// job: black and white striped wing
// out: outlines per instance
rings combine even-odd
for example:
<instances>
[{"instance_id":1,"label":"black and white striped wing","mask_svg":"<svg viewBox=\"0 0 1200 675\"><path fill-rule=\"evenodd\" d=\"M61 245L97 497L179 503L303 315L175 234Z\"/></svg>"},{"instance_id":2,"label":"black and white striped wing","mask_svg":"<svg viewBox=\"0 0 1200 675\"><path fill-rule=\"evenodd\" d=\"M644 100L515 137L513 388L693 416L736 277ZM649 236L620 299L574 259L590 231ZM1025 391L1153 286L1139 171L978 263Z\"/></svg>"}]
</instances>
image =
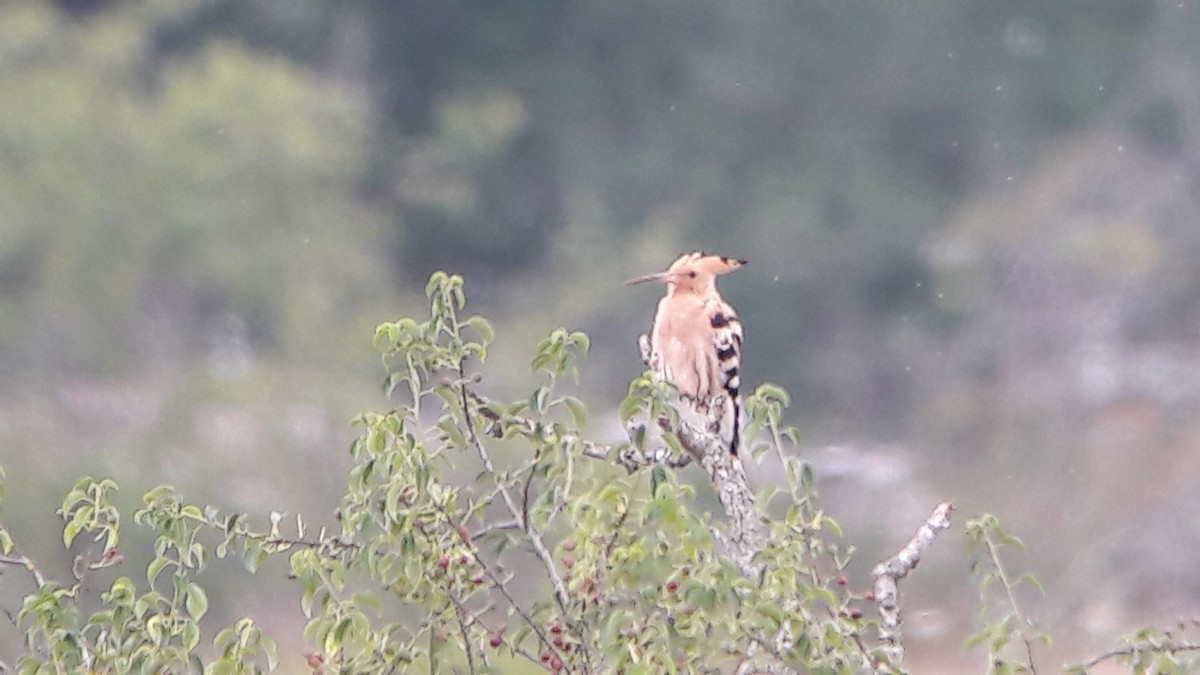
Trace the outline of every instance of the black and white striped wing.
<instances>
[{"instance_id":1,"label":"black and white striped wing","mask_svg":"<svg viewBox=\"0 0 1200 675\"><path fill-rule=\"evenodd\" d=\"M728 395L732 412L730 430L730 448L732 454L737 455L740 442L740 366L743 332L741 323L733 309L723 302L721 307L711 314L711 320L717 353L719 372L719 383Z\"/></svg>"}]
</instances>

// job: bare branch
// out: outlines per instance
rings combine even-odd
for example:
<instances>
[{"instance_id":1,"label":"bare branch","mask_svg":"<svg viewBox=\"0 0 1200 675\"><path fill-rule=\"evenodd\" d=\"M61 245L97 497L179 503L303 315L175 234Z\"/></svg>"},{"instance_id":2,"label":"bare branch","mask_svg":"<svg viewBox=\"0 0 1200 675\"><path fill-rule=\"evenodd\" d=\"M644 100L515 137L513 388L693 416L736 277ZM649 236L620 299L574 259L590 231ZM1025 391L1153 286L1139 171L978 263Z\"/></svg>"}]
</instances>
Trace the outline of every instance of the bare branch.
<instances>
[{"instance_id":1,"label":"bare branch","mask_svg":"<svg viewBox=\"0 0 1200 675\"><path fill-rule=\"evenodd\" d=\"M729 521L729 534L728 543L734 560L744 575L756 579L761 570L752 560L767 543L767 534L764 522L755 502L755 497L749 486L744 467L739 457L729 452L728 442L717 435L699 430L687 421L687 415L681 415L682 420L678 435L681 442L690 455L696 457L710 479ZM685 399L680 402L686 406L690 403Z\"/></svg>"},{"instance_id":2,"label":"bare branch","mask_svg":"<svg viewBox=\"0 0 1200 675\"><path fill-rule=\"evenodd\" d=\"M472 542L481 538L494 531L522 529L522 525L520 521L516 519L500 523L496 523L488 525L471 535Z\"/></svg>"},{"instance_id":3,"label":"bare branch","mask_svg":"<svg viewBox=\"0 0 1200 675\"><path fill-rule=\"evenodd\" d=\"M455 617L463 642L463 646L467 659L468 671L473 675L477 672L475 664L474 651L470 637L467 613L464 606L455 599Z\"/></svg>"},{"instance_id":4,"label":"bare branch","mask_svg":"<svg viewBox=\"0 0 1200 675\"><path fill-rule=\"evenodd\" d=\"M904 657L898 582L916 567L925 551L933 541L939 532L950 527L949 515L954 506L949 502L943 502L937 506L906 545L893 556L878 563L873 569L872 573L875 579L873 592L880 616L879 635L886 663L879 665L891 668L898 668Z\"/></svg>"},{"instance_id":5,"label":"bare branch","mask_svg":"<svg viewBox=\"0 0 1200 675\"><path fill-rule=\"evenodd\" d=\"M15 565L25 568L31 575L39 589L43 588L46 584L45 578L32 560L23 554L18 556L0 556L0 564Z\"/></svg>"},{"instance_id":6,"label":"bare branch","mask_svg":"<svg viewBox=\"0 0 1200 675\"><path fill-rule=\"evenodd\" d=\"M567 589L540 534L532 525L522 509L517 503L507 486L498 484L503 502L512 516L519 521L531 544L544 565L555 589L556 600L565 614L569 600ZM495 476L495 466L487 449L478 435L469 403L474 398L464 382L459 388L462 411L470 442L475 449L489 475Z\"/></svg>"}]
</instances>

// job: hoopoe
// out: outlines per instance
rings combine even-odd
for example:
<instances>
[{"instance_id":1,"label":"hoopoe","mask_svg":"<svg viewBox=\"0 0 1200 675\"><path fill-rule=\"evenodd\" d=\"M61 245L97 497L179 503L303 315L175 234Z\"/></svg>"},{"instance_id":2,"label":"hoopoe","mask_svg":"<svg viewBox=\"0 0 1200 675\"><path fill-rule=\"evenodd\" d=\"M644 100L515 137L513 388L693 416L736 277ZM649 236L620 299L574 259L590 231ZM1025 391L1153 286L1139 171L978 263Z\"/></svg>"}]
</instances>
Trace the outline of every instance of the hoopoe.
<instances>
[{"instance_id":1,"label":"hoopoe","mask_svg":"<svg viewBox=\"0 0 1200 675\"><path fill-rule=\"evenodd\" d=\"M738 269L746 263L741 260L695 252L682 255L664 272L634 278L625 283L633 284L649 281L664 281L667 285L667 294L659 301L647 346L643 335L643 350L650 368L665 380L673 383L681 395L695 404L698 409L714 416L706 420L708 429L727 439L731 453L737 455L740 432L739 370L743 332L735 311L721 296L716 287L716 276ZM723 394L729 404L715 405Z\"/></svg>"}]
</instances>

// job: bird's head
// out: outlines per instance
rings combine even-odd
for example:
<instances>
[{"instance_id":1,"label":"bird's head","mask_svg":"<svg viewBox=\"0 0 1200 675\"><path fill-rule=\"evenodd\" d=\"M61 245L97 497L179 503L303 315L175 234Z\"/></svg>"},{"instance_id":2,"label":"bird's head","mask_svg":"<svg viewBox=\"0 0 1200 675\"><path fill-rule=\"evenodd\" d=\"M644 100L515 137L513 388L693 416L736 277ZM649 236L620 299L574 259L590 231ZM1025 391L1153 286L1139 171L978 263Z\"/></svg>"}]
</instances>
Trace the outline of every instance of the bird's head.
<instances>
[{"instance_id":1,"label":"bird's head","mask_svg":"<svg viewBox=\"0 0 1200 675\"><path fill-rule=\"evenodd\" d=\"M649 281L662 281L668 284L671 292L693 292L699 294L705 294L715 290L715 281L717 276L731 272L746 264L744 260L705 254L701 252L685 253L671 264L666 271L634 278L625 283L629 285Z\"/></svg>"}]
</instances>

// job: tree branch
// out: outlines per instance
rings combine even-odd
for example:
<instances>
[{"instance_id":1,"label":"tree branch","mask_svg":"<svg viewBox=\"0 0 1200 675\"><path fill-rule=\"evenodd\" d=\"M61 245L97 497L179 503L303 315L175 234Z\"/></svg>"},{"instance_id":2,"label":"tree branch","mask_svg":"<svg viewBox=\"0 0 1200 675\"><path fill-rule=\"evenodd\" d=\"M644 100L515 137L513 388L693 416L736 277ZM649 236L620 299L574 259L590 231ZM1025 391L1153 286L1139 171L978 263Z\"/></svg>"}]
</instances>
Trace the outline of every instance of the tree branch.
<instances>
[{"instance_id":1,"label":"tree branch","mask_svg":"<svg viewBox=\"0 0 1200 675\"><path fill-rule=\"evenodd\" d=\"M949 528L949 516L954 506L949 502L943 502L937 506L906 545L891 557L880 562L874 567L872 573L875 579L873 592L880 616L879 635L886 661L884 665L898 668L904 657L898 582L916 567L925 551L940 531Z\"/></svg>"},{"instance_id":2,"label":"tree branch","mask_svg":"<svg viewBox=\"0 0 1200 675\"><path fill-rule=\"evenodd\" d=\"M732 557L745 577L756 579L761 572L761 566L753 564L753 559L767 543L767 531L751 490L740 458L732 453L730 440L721 436L719 428L714 428L713 420L737 419L728 410L734 403L727 394L722 393L702 402L679 396L676 407L680 417L679 428L674 430L687 453L698 462L708 475L729 522L728 546ZM644 334L638 338L642 361L652 370L655 359L648 336ZM657 423L668 433L672 432L668 421L660 419ZM724 429L736 436L740 429Z\"/></svg>"},{"instance_id":3,"label":"tree branch","mask_svg":"<svg viewBox=\"0 0 1200 675\"><path fill-rule=\"evenodd\" d=\"M34 562L24 554L17 556L0 556L0 564L15 565L25 568L30 574L39 589L43 588L46 584L46 580Z\"/></svg>"},{"instance_id":4,"label":"tree branch","mask_svg":"<svg viewBox=\"0 0 1200 675\"><path fill-rule=\"evenodd\" d=\"M762 568L752 560L767 543L767 531L762 517L756 505L754 495L749 486L744 467L739 457L730 453L728 442L715 434L700 430L687 420L691 415L683 414L677 434L684 448L697 460L708 475L729 522L728 544L732 557L745 577L756 579ZM690 407L695 416L701 415L694 404L684 399L679 402ZM713 400L713 405L728 404L728 399L722 395Z\"/></svg>"}]
</instances>

